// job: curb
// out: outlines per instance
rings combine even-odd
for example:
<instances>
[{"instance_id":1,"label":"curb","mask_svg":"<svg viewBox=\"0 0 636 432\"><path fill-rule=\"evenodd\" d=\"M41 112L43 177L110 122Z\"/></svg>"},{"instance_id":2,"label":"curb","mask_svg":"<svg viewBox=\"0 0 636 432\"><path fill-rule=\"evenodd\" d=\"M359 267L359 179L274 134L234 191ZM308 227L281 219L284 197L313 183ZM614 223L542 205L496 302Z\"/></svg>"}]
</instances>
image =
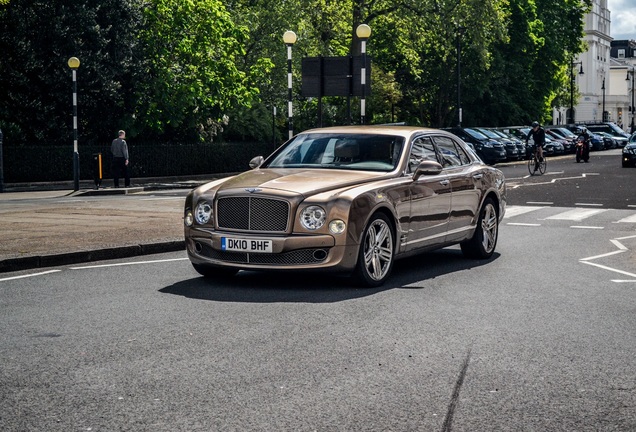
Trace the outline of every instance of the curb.
<instances>
[{"instance_id":1,"label":"curb","mask_svg":"<svg viewBox=\"0 0 636 432\"><path fill-rule=\"evenodd\" d=\"M114 259L118 259L169 252L180 251L185 251L185 240L181 241L175 241L145 244L84 251L49 255L42 255L8 259L0 261L0 273L59 266L81 263Z\"/></svg>"}]
</instances>

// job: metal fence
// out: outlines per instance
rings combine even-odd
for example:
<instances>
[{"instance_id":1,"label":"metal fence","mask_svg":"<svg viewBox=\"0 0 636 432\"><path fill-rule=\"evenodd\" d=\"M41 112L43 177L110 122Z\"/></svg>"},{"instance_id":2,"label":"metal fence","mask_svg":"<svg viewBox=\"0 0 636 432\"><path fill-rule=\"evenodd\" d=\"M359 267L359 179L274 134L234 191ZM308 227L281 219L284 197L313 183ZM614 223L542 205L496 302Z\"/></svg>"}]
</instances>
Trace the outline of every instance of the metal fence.
<instances>
[{"instance_id":1,"label":"metal fence","mask_svg":"<svg viewBox=\"0 0 636 432\"><path fill-rule=\"evenodd\" d=\"M130 159L129 168L131 177L163 177L197 175L244 171L250 168L248 164L252 157L271 153L274 146L270 143L244 142L238 143L186 144L136 144L128 142ZM73 179L73 150L71 146L4 146L4 183L64 181ZM110 145L96 146L80 146L80 178L84 180L92 179L96 166L93 155L102 153L102 178L112 178L111 171L112 156L110 152Z\"/></svg>"}]
</instances>

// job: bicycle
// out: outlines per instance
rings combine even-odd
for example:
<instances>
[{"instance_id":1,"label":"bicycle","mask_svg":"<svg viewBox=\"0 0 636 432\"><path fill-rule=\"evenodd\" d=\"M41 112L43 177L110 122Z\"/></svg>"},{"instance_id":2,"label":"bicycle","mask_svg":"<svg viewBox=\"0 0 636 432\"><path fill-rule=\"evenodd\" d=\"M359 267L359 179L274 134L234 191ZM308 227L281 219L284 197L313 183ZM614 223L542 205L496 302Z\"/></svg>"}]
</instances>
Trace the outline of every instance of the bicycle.
<instances>
[{"instance_id":1,"label":"bicycle","mask_svg":"<svg viewBox=\"0 0 636 432\"><path fill-rule=\"evenodd\" d=\"M538 159L538 152L536 147L534 147L532 156L528 159L528 170L531 176L533 176L538 173L543 176L547 168L547 162L545 156L542 157L540 162Z\"/></svg>"}]
</instances>

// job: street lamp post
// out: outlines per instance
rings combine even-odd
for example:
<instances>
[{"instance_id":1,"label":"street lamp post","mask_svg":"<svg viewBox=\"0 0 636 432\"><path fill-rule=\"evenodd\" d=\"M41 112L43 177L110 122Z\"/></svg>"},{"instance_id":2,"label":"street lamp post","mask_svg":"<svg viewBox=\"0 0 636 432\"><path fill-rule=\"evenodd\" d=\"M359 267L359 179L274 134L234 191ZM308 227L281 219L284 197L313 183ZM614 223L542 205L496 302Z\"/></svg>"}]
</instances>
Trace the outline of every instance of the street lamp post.
<instances>
[{"instance_id":1,"label":"street lamp post","mask_svg":"<svg viewBox=\"0 0 636 432\"><path fill-rule=\"evenodd\" d=\"M568 124L575 124L575 117L573 104L574 98L574 74L573 70L576 65L580 65L579 75L583 75L584 73L582 65L582 61L578 62L574 62L572 59L571 63L570 74L570 111L569 113Z\"/></svg>"},{"instance_id":2,"label":"street lamp post","mask_svg":"<svg viewBox=\"0 0 636 432\"><path fill-rule=\"evenodd\" d=\"M287 58L288 80L288 121L289 139L293 138L293 124L292 89L292 45L296 42L297 38L296 34L293 31L289 30L283 34L283 40L287 47Z\"/></svg>"},{"instance_id":3,"label":"street lamp post","mask_svg":"<svg viewBox=\"0 0 636 432\"><path fill-rule=\"evenodd\" d=\"M462 121L461 91L461 39L466 30L466 27L458 27L457 30L457 95L458 123L458 127L461 127Z\"/></svg>"},{"instance_id":4,"label":"street lamp post","mask_svg":"<svg viewBox=\"0 0 636 432\"><path fill-rule=\"evenodd\" d=\"M634 121L636 107L634 103L634 83L635 69L632 65L632 69L627 71L627 75L626 80L629 81L630 77L630 73L631 75L631 101L630 110L631 116L630 129L630 133L634 133L635 131Z\"/></svg>"},{"instance_id":5,"label":"street lamp post","mask_svg":"<svg viewBox=\"0 0 636 432\"><path fill-rule=\"evenodd\" d=\"M603 78L602 87L601 86L602 92L602 120L603 122L607 122L608 120L606 115L605 106L605 78Z\"/></svg>"},{"instance_id":6,"label":"street lamp post","mask_svg":"<svg viewBox=\"0 0 636 432\"><path fill-rule=\"evenodd\" d=\"M80 65L80 60L76 57L71 57L68 61L68 65L72 71L73 91L73 130L74 142L73 165L74 191L79 191L79 157L78 148L77 115L77 95L76 72Z\"/></svg>"},{"instance_id":7,"label":"street lamp post","mask_svg":"<svg viewBox=\"0 0 636 432\"><path fill-rule=\"evenodd\" d=\"M371 28L366 24L360 24L356 29L356 36L360 39L361 43L361 60L362 64L361 69L361 105L361 117L360 124L364 125L366 120L366 98L365 100L366 92L366 40L370 37L371 33Z\"/></svg>"}]
</instances>

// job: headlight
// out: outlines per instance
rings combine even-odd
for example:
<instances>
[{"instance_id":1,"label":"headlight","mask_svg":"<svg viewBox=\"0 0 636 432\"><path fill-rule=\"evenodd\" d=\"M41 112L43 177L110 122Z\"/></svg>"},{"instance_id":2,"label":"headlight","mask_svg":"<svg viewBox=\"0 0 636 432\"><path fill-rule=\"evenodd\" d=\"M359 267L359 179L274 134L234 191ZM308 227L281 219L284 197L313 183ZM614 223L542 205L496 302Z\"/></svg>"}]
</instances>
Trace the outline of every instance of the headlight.
<instances>
[{"instance_id":1,"label":"headlight","mask_svg":"<svg viewBox=\"0 0 636 432\"><path fill-rule=\"evenodd\" d=\"M184 224L189 227L193 225L194 219L194 217L192 211L189 209L188 209L185 214L184 219Z\"/></svg>"},{"instance_id":2,"label":"headlight","mask_svg":"<svg viewBox=\"0 0 636 432\"><path fill-rule=\"evenodd\" d=\"M344 221L340 220L336 219L338 220L334 220L329 223L329 229L331 233L336 234L341 234L345 231L346 227L346 225Z\"/></svg>"},{"instance_id":3,"label":"headlight","mask_svg":"<svg viewBox=\"0 0 636 432\"><path fill-rule=\"evenodd\" d=\"M484 142L483 145L483 147L489 148L493 148L493 146L491 142Z\"/></svg>"},{"instance_id":4,"label":"headlight","mask_svg":"<svg viewBox=\"0 0 636 432\"><path fill-rule=\"evenodd\" d=\"M318 206L307 206L302 212L300 216L300 221L303 226L304 227L309 230L315 230L320 228L324 225L326 218L326 212L322 207Z\"/></svg>"},{"instance_id":5,"label":"headlight","mask_svg":"<svg viewBox=\"0 0 636 432\"><path fill-rule=\"evenodd\" d=\"M206 224L210 222L212 217L212 207L209 203L205 201L200 201L195 210L195 220L200 224Z\"/></svg>"}]
</instances>

